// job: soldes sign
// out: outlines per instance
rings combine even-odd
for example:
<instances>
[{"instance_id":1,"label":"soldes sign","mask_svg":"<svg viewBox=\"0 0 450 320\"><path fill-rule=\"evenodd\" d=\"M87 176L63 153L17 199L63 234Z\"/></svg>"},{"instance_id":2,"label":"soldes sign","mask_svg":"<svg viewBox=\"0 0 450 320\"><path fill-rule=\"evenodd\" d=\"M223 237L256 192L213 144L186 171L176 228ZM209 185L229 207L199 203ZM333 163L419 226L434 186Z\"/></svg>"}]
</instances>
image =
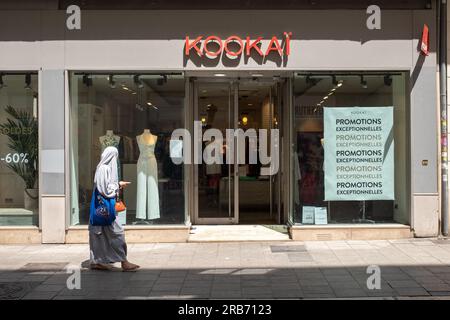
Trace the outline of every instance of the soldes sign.
<instances>
[{"instance_id":1,"label":"soldes sign","mask_svg":"<svg viewBox=\"0 0 450 320\"><path fill-rule=\"evenodd\" d=\"M189 36L186 36L185 43L185 55L188 56L193 52L194 52L201 57L205 56L210 58L214 58L221 55L223 53L231 57L237 57L243 54L249 56L255 53L261 57L268 56L271 52L275 52L282 57L283 55L290 56L290 41L292 36L292 32L284 32L281 42L275 35L270 40L266 48L262 48L263 37L257 37L256 39L252 39L248 36L244 38L234 35L233 35L223 40L220 36L211 35L207 37L201 36L191 40Z\"/></svg>"}]
</instances>

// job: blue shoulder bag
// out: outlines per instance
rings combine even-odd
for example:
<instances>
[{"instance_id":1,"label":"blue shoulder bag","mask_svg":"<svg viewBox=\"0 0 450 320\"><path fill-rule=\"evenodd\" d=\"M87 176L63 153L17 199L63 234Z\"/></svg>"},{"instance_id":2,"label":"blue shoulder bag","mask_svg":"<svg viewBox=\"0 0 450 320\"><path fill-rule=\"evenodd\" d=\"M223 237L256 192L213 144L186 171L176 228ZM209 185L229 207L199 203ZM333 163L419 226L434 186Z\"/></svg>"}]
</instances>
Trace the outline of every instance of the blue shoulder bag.
<instances>
[{"instance_id":1,"label":"blue shoulder bag","mask_svg":"<svg viewBox=\"0 0 450 320\"><path fill-rule=\"evenodd\" d=\"M98 191L95 186L92 196L90 207L90 224L94 226L108 226L112 224L116 218L115 205L115 198L109 198L105 197Z\"/></svg>"}]
</instances>

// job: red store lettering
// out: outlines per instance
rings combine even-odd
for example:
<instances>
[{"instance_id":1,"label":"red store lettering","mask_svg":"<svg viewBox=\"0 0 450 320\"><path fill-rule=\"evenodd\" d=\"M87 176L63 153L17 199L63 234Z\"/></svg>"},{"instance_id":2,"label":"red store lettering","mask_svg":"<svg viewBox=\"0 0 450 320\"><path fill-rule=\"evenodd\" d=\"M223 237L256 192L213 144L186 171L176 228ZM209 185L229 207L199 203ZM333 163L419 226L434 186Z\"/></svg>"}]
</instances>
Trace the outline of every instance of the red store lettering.
<instances>
[{"instance_id":1,"label":"red store lettering","mask_svg":"<svg viewBox=\"0 0 450 320\"><path fill-rule=\"evenodd\" d=\"M187 35L185 41L185 55L189 56L193 48L199 56L205 55L213 58L219 56L224 50L226 54L230 56L236 57L240 55L244 52L249 57L254 50L260 56L268 56L272 51L277 52L281 57L284 53L286 56L290 55L290 41L292 36L292 32L284 32L285 44L283 48L279 39L275 35L271 39L264 53L261 48L263 37L258 37L252 41L248 35L245 39L245 43L241 37L234 35L230 36L223 41L220 37L212 35L207 37L202 41L205 36L199 36L192 40ZM235 43L237 48L231 48L230 43ZM212 44L216 44L218 48L216 49L212 49Z\"/></svg>"}]
</instances>

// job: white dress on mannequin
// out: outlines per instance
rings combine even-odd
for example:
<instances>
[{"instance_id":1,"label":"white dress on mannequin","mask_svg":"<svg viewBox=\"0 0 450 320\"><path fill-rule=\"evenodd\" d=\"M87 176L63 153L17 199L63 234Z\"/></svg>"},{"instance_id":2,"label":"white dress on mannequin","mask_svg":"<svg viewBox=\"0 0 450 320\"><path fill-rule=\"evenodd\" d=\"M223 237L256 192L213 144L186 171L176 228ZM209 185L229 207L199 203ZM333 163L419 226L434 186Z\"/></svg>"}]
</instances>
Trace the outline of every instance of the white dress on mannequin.
<instances>
[{"instance_id":1,"label":"white dress on mannequin","mask_svg":"<svg viewBox=\"0 0 450 320\"><path fill-rule=\"evenodd\" d=\"M157 136L152 135L148 130L145 130L143 134L136 137L140 152L137 164L137 195L136 218L150 220L160 218L159 198L158 179L158 170L157 163L154 152L157 140Z\"/></svg>"}]
</instances>

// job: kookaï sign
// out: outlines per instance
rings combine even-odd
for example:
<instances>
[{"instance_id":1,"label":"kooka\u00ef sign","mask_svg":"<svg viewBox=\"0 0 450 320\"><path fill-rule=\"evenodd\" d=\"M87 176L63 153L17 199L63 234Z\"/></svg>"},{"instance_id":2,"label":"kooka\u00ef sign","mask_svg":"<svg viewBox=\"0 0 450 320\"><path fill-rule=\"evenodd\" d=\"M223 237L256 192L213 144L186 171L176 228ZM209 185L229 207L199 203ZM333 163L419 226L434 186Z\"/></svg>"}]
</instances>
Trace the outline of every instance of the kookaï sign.
<instances>
[{"instance_id":1,"label":"kooka\u00ef sign","mask_svg":"<svg viewBox=\"0 0 450 320\"><path fill-rule=\"evenodd\" d=\"M216 57L225 52L228 56L237 57L243 54L246 56L250 56L251 54L255 53L263 57L268 55L272 52L276 52L281 56L285 55L290 56L290 41L292 36L292 32L284 32L283 37L280 39L273 35L265 49L262 48L263 37L260 36L255 39L252 39L248 36L244 38L234 35L232 35L224 39L218 36L212 35L205 37L201 35L191 40L189 36L186 36L185 43L185 55L189 56L193 50L200 57L206 56L212 58Z\"/></svg>"}]
</instances>

